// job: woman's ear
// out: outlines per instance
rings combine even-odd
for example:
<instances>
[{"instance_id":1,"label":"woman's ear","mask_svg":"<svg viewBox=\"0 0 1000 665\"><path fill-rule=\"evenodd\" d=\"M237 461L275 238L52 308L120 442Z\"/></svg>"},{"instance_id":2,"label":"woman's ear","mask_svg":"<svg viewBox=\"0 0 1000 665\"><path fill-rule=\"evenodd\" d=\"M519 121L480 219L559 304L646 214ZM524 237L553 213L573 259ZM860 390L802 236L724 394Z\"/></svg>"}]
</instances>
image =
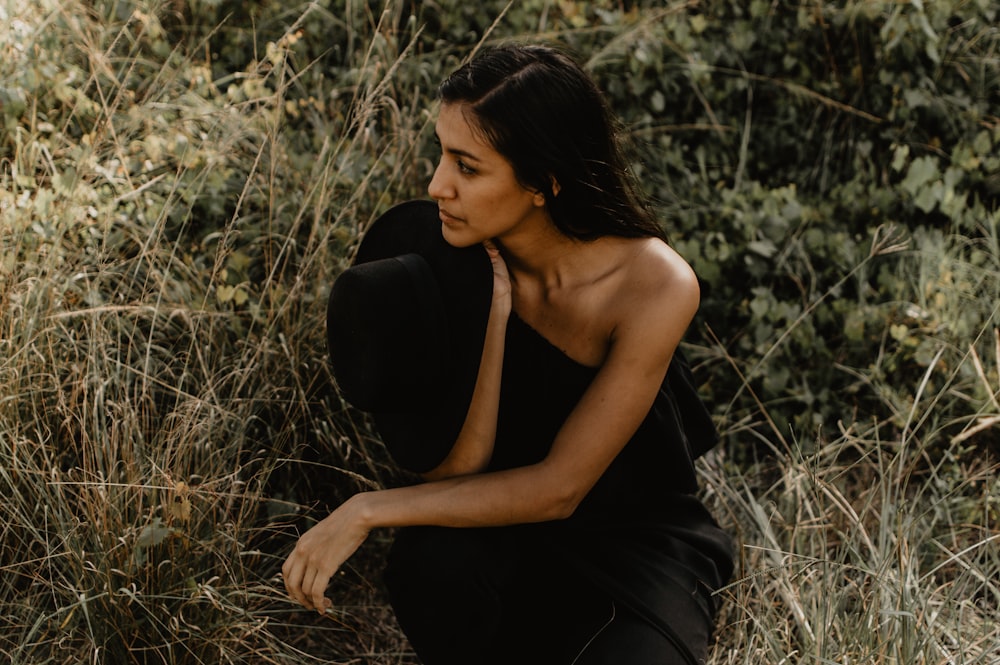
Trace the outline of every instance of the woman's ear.
<instances>
[{"instance_id":1,"label":"woman's ear","mask_svg":"<svg viewBox=\"0 0 1000 665\"><path fill-rule=\"evenodd\" d=\"M545 205L546 201L545 193L540 190L536 190L534 193L534 198L533 203L538 207L542 207ZM550 187L553 197L558 196L560 189L560 185L554 176L550 176L551 186Z\"/></svg>"}]
</instances>

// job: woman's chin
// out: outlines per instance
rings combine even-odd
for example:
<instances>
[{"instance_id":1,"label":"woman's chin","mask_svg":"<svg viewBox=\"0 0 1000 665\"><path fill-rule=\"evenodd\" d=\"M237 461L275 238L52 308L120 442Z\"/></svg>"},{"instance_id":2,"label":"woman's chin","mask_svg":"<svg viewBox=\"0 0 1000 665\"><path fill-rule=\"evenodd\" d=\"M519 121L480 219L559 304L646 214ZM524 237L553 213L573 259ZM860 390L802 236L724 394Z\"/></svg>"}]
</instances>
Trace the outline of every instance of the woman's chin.
<instances>
[{"instance_id":1,"label":"woman's chin","mask_svg":"<svg viewBox=\"0 0 1000 665\"><path fill-rule=\"evenodd\" d=\"M477 244L482 241L469 235L471 234L462 233L459 225L454 223L442 223L442 234L445 241L450 245L457 248L464 248Z\"/></svg>"}]
</instances>

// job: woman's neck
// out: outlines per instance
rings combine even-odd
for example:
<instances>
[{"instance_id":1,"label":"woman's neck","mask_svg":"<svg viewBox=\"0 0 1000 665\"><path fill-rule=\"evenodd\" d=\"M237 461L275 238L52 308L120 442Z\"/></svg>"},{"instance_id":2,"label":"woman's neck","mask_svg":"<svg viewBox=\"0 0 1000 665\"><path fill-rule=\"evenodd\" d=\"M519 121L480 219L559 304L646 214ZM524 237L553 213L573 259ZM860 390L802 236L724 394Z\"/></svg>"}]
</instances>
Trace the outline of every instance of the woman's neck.
<instances>
[{"instance_id":1,"label":"woman's neck","mask_svg":"<svg viewBox=\"0 0 1000 665\"><path fill-rule=\"evenodd\" d=\"M506 262L513 281L529 281L540 285L547 289L552 288L557 289L578 281L582 269L586 268L590 260L591 247L596 241L582 241L566 235L557 229L551 221L546 219L541 223L532 225L528 228L522 227L515 232L495 240Z\"/></svg>"}]
</instances>

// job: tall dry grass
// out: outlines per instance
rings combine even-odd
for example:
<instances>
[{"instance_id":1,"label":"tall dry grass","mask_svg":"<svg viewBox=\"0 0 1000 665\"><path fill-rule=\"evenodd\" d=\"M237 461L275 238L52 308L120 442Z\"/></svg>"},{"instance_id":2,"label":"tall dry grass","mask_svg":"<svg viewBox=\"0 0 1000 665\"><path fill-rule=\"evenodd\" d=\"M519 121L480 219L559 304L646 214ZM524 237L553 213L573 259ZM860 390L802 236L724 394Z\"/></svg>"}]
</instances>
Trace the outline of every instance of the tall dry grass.
<instances>
[{"instance_id":1,"label":"tall dry grass","mask_svg":"<svg viewBox=\"0 0 1000 665\"><path fill-rule=\"evenodd\" d=\"M725 449L713 453L700 468L711 504L740 540L739 571L722 595L725 599L712 663L770 663L983 664L1000 662L1000 504L996 432L1000 419L1000 334L996 327L968 328L968 321L996 322L999 281L996 218L987 221L982 239L944 238L939 234L915 234L898 268L909 286L897 297L924 307L919 316L939 334L929 336L931 357L915 385L897 381L889 352L883 347L866 368L842 368L885 402L880 414L845 413L838 432L817 432L811 440L799 440L794 433L768 430L767 406L760 403L760 418L726 425L727 438L758 441L761 460L748 466L729 463ZM967 346L954 345L956 328ZM900 342L918 344L899 334Z\"/></svg>"},{"instance_id":2,"label":"tall dry grass","mask_svg":"<svg viewBox=\"0 0 1000 665\"><path fill-rule=\"evenodd\" d=\"M121 5L49 1L2 8L10 40L2 46L6 134L0 192L2 267L0 274L0 531L0 654L11 663L155 663L298 662L371 656L373 662L400 662L398 639L367 570L343 578L337 618L317 624L287 602L277 573L293 534L315 515L358 487L380 485L386 473L367 431L334 396L324 354L325 292L334 274L349 258L352 244L381 199L392 197L429 116L413 107L415 94L395 84L393 64L407 57L388 37L393 14L356 19L376 36L355 61L361 84L302 97L294 87L311 63L295 61L296 30L316 7L308 7L261 59L223 82L215 81L196 49L173 48L159 17L167 13L164 4L140 3L121 16ZM309 122L321 139L307 163L287 145L287 122Z\"/></svg>"}]
</instances>

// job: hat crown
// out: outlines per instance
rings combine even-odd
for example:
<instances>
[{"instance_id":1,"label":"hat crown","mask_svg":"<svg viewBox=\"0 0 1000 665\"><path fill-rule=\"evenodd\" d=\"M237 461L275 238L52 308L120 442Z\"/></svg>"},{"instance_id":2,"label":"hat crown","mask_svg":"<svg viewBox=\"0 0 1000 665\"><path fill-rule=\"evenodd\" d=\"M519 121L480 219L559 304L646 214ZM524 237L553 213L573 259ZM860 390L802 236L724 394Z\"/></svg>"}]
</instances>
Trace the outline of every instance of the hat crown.
<instances>
[{"instance_id":1,"label":"hat crown","mask_svg":"<svg viewBox=\"0 0 1000 665\"><path fill-rule=\"evenodd\" d=\"M400 411L409 409L438 384L448 372L450 332L441 295L430 267L421 255L410 253L357 265L346 271L335 282L330 298L328 325L332 366L341 392L350 403L364 411Z\"/></svg>"},{"instance_id":2,"label":"hat crown","mask_svg":"<svg viewBox=\"0 0 1000 665\"><path fill-rule=\"evenodd\" d=\"M426 471L439 464L454 443L466 417L477 377L491 301L493 274L490 260L482 244L458 249L443 239L437 205L432 201L414 200L396 205L373 222L363 237L353 265L341 273L331 288L327 312L327 340L334 377L342 396L356 408L370 413L383 441L398 464L413 471Z\"/></svg>"}]
</instances>

